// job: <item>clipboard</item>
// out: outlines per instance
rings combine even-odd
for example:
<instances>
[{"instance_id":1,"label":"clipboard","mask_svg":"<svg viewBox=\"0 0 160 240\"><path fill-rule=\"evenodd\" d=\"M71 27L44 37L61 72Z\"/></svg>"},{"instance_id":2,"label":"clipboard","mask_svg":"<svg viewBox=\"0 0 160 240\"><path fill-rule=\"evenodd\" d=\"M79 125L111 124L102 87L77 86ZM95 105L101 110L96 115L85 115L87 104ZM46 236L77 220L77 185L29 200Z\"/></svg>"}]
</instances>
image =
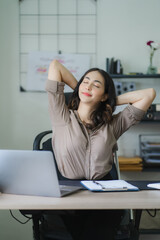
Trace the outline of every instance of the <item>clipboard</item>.
<instances>
[{"instance_id":1,"label":"clipboard","mask_svg":"<svg viewBox=\"0 0 160 240\"><path fill-rule=\"evenodd\" d=\"M140 189L138 187L131 184L124 180L91 180L85 180L80 183L86 188L91 191L96 192L108 192L127 191L139 191Z\"/></svg>"}]
</instances>

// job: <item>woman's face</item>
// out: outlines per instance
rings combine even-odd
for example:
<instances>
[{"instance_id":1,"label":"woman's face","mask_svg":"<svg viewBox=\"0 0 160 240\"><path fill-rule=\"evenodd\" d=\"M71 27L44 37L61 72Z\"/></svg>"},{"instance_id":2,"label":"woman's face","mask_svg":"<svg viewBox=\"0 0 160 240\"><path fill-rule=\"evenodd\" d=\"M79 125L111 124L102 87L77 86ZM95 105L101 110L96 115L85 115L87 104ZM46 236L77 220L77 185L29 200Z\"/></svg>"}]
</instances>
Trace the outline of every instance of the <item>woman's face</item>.
<instances>
[{"instance_id":1,"label":"woman's face","mask_svg":"<svg viewBox=\"0 0 160 240\"><path fill-rule=\"evenodd\" d=\"M97 71L93 71L88 73L87 73L84 78L82 82L79 87L79 97L81 102L90 104L91 105L95 105L102 101L105 101L107 98L107 94L104 93L105 89L105 85L103 76Z\"/></svg>"}]
</instances>

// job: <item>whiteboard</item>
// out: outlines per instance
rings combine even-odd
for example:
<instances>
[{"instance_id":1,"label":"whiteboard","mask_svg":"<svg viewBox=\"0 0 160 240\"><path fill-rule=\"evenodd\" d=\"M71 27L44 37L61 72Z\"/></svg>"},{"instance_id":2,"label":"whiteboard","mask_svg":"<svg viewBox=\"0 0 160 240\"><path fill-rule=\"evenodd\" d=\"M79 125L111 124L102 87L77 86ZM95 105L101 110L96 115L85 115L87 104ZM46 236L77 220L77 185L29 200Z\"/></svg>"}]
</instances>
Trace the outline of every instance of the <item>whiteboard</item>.
<instances>
[{"instance_id":1,"label":"whiteboard","mask_svg":"<svg viewBox=\"0 0 160 240\"><path fill-rule=\"evenodd\" d=\"M27 79L26 90L29 91L45 91L45 83L48 77L48 72L49 66L52 60L56 59L61 63L73 74L75 78L79 81L82 76L90 67L90 57L89 55L81 54L58 54L53 52L39 51L32 51L34 52L29 52L28 57L28 64ZM71 88L66 85L65 88L65 92L71 92L72 90Z\"/></svg>"}]
</instances>

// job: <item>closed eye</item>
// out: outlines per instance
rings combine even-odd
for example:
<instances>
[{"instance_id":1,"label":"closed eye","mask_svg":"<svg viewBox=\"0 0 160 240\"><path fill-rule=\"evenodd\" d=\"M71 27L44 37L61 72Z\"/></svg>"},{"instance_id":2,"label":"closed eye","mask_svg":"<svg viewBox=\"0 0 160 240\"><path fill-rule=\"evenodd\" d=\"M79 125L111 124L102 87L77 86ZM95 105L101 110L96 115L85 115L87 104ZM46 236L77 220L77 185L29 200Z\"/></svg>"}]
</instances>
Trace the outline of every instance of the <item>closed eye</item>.
<instances>
[{"instance_id":1,"label":"closed eye","mask_svg":"<svg viewBox=\"0 0 160 240\"><path fill-rule=\"evenodd\" d=\"M88 83L89 81L85 79L84 78L83 83Z\"/></svg>"},{"instance_id":2,"label":"closed eye","mask_svg":"<svg viewBox=\"0 0 160 240\"><path fill-rule=\"evenodd\" d=\"M93 86L97 88L99 88L103 85L102 84L99 80L94 80L94 82ZM83 80L84 85L85 84L89 84L90 80L90 79L87 75Z\"/></svg>"},{"instance_id":3,"label":"closed eye","mask_svg":"<svg viewBox=\"0 0 160 240\"><path fill-rule=\"evenodd\" d=\"M100 88L100 86L94 84L94 85L96 88Z\"/></svg>"}]
</instances>

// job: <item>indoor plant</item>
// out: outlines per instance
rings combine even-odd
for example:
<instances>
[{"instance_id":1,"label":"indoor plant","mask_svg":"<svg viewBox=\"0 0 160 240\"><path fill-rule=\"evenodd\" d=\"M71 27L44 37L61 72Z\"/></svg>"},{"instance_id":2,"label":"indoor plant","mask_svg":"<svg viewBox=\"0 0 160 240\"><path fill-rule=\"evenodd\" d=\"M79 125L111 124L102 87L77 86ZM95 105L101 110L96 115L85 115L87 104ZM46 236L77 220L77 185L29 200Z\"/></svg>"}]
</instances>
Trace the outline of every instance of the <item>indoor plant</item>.
<instances>
[{"instance_id":1,"label":"indoor plant","mask_svg":"<svg viewBox=\"0 0 160 240\"><path fill-rule=\"evenodd\" d=\"M150 64L147 71L147 74L156 74L157 72L157 68L154 66L152 64L154 53L156 50L160 48L160 44L153 41L148 41L147 44L150 48Z\"/></svg>"}]
</instances>

